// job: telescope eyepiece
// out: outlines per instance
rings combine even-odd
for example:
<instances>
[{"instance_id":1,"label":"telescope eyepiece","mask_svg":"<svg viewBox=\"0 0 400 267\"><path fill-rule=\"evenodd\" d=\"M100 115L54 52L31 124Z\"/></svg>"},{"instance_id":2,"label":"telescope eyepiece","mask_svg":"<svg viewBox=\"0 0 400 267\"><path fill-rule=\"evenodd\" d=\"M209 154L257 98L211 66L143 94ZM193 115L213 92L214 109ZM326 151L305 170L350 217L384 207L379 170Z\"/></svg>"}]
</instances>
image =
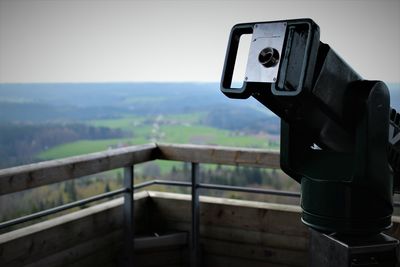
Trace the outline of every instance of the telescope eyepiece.
<instances>
[{"instance_id":1,"label":"telescope eyepiece","mask_svg":"<svg viewBox=\"0 0 400 267\"><path fill-rule=\"evenodd\" d=\"M258 60L260 64L267 68L270 68L275 66L278 64L280 56L279 57L279 52L274 48L268 47L266 48L265 48L259 53Z\"/></svg>"}]
</instances>

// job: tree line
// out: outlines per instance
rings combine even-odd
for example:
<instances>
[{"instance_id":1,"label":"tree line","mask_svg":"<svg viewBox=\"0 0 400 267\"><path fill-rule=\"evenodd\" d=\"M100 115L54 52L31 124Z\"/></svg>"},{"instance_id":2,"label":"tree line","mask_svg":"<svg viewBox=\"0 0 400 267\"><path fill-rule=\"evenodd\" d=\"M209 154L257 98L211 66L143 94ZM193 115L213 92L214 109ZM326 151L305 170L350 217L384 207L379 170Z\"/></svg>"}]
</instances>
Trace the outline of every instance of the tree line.
<instances>
[{"instance_id":1,"label":"tree line","mask_svg":"<svg viewBox=\"0 0 400 267\"><path fill-rule=\"evenodd\" d=\"M102 139L120 138L128 135L122 129L113 129L105 127L95 127L77 123L67 124L57 124L53 123L43 124L13 123L0 124L0 159L0 168L4 168L34 162L35 160L35 155L41 151L61 144L75 141L85 139L91 140Z\"/></svg>"}]
</instances>

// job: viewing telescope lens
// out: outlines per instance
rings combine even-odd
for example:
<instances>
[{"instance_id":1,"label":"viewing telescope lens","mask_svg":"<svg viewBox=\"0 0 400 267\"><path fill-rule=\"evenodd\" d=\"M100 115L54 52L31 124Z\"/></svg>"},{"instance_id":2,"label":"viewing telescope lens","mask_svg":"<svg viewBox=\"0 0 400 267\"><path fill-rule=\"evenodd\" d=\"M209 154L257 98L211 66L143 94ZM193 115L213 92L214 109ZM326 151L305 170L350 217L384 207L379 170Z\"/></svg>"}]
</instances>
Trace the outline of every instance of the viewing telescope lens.
<instances>
[{"instance_id":1,"label":"viewing telescope lens","mask_svg":"<svg viewBox=\"0 0 400 267\"><path fill-rule=\"evenodd\" d=\"M260 52L258 59L260 63L261 64L265 67L268 68L276 66L279 61L279 53L276 49L269 47L267 47Z\"/></svg>"}]
</instances>

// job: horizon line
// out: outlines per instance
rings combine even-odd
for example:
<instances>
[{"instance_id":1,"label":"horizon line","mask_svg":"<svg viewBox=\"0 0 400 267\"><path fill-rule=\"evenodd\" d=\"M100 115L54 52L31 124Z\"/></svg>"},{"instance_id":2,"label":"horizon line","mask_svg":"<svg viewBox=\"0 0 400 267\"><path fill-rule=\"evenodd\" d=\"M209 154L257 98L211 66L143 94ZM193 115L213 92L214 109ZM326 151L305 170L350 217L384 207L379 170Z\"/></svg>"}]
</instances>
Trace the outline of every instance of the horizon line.
<instances>
[{"instance_id":1,"label":"horizon line","mask_svg":"<svg viewBox=\"0 0 400 267\"><path fill-rule=\"evenodd\" d=\"M80 82L76 81L64 81L58 82L54 81L50 81L48 82L0 82L0 85L14 85L18 84L22 85L27 84L112 84L110 83L117 84L124 84L145 83L156 83L154 84L161 83L176 83L174 84L183 83L195 83L199 84L212 83L220 83L220 81L84 81Z\"/></svg>"},{"instance_id":2,"label":"horizon line","mask_svg":"<svg viewBox=\"0 0 400 267\"><path fill-rule=\"evenodd\" d=\"M163 84L161 83L168 84L179 84L190 83L201 84L220 83L220 81L84 81L80 82L76 81L64 81L58 82L54 81L51 81L47 82L0 82L0 85L13 85L42 84L72 84L70 85L77 84L133 84L146 83ZM387 84L400 84L400 81L387 81L389 82L381 81ZM244 81L232 81L232 83L239 83Z\"/></svg>"}]
</instances>

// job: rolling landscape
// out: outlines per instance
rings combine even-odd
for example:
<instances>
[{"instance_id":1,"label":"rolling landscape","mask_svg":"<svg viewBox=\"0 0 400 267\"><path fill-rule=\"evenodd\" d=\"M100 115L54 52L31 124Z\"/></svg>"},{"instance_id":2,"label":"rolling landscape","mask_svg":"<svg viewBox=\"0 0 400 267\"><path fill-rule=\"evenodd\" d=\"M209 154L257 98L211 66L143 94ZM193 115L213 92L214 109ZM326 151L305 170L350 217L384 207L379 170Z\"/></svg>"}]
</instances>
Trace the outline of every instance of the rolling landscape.
<instances>
[{"instance_id":1,"label":"rolling landscape","mask_svg":"<svg viewBox=\"0 0 400 267\"><path fill-rule=\"evenodd\" d=\"M155 142L170 143L182 143L260 148L274 150L279 150L280 120L255 100L234 100L226 98L219 90L219 83L77 83L75 84L0 84L0 168L4 168L128 146ZM110 172L18 193L0 197L0 222L19 216L118 188L122 185L122 170L115 170ZM262 187L289 190L298 190L298 185L279 171L240 167L240 168L212 165L201 165L201 179L206 182L234 185ZM155 178L159 179L188 180L189 165L177 162L156 161L138 165L135 169L136 183ZM263 200L276 200L271 196L251 196L237 193L207 192L207 194L240 198ZM400 84L389 84L391 92L391 106L400 109ZM164 186L153 187L158 190L167 190ZM186 189L167 188L181 192Z\"/></svg>"}]
</instances>

